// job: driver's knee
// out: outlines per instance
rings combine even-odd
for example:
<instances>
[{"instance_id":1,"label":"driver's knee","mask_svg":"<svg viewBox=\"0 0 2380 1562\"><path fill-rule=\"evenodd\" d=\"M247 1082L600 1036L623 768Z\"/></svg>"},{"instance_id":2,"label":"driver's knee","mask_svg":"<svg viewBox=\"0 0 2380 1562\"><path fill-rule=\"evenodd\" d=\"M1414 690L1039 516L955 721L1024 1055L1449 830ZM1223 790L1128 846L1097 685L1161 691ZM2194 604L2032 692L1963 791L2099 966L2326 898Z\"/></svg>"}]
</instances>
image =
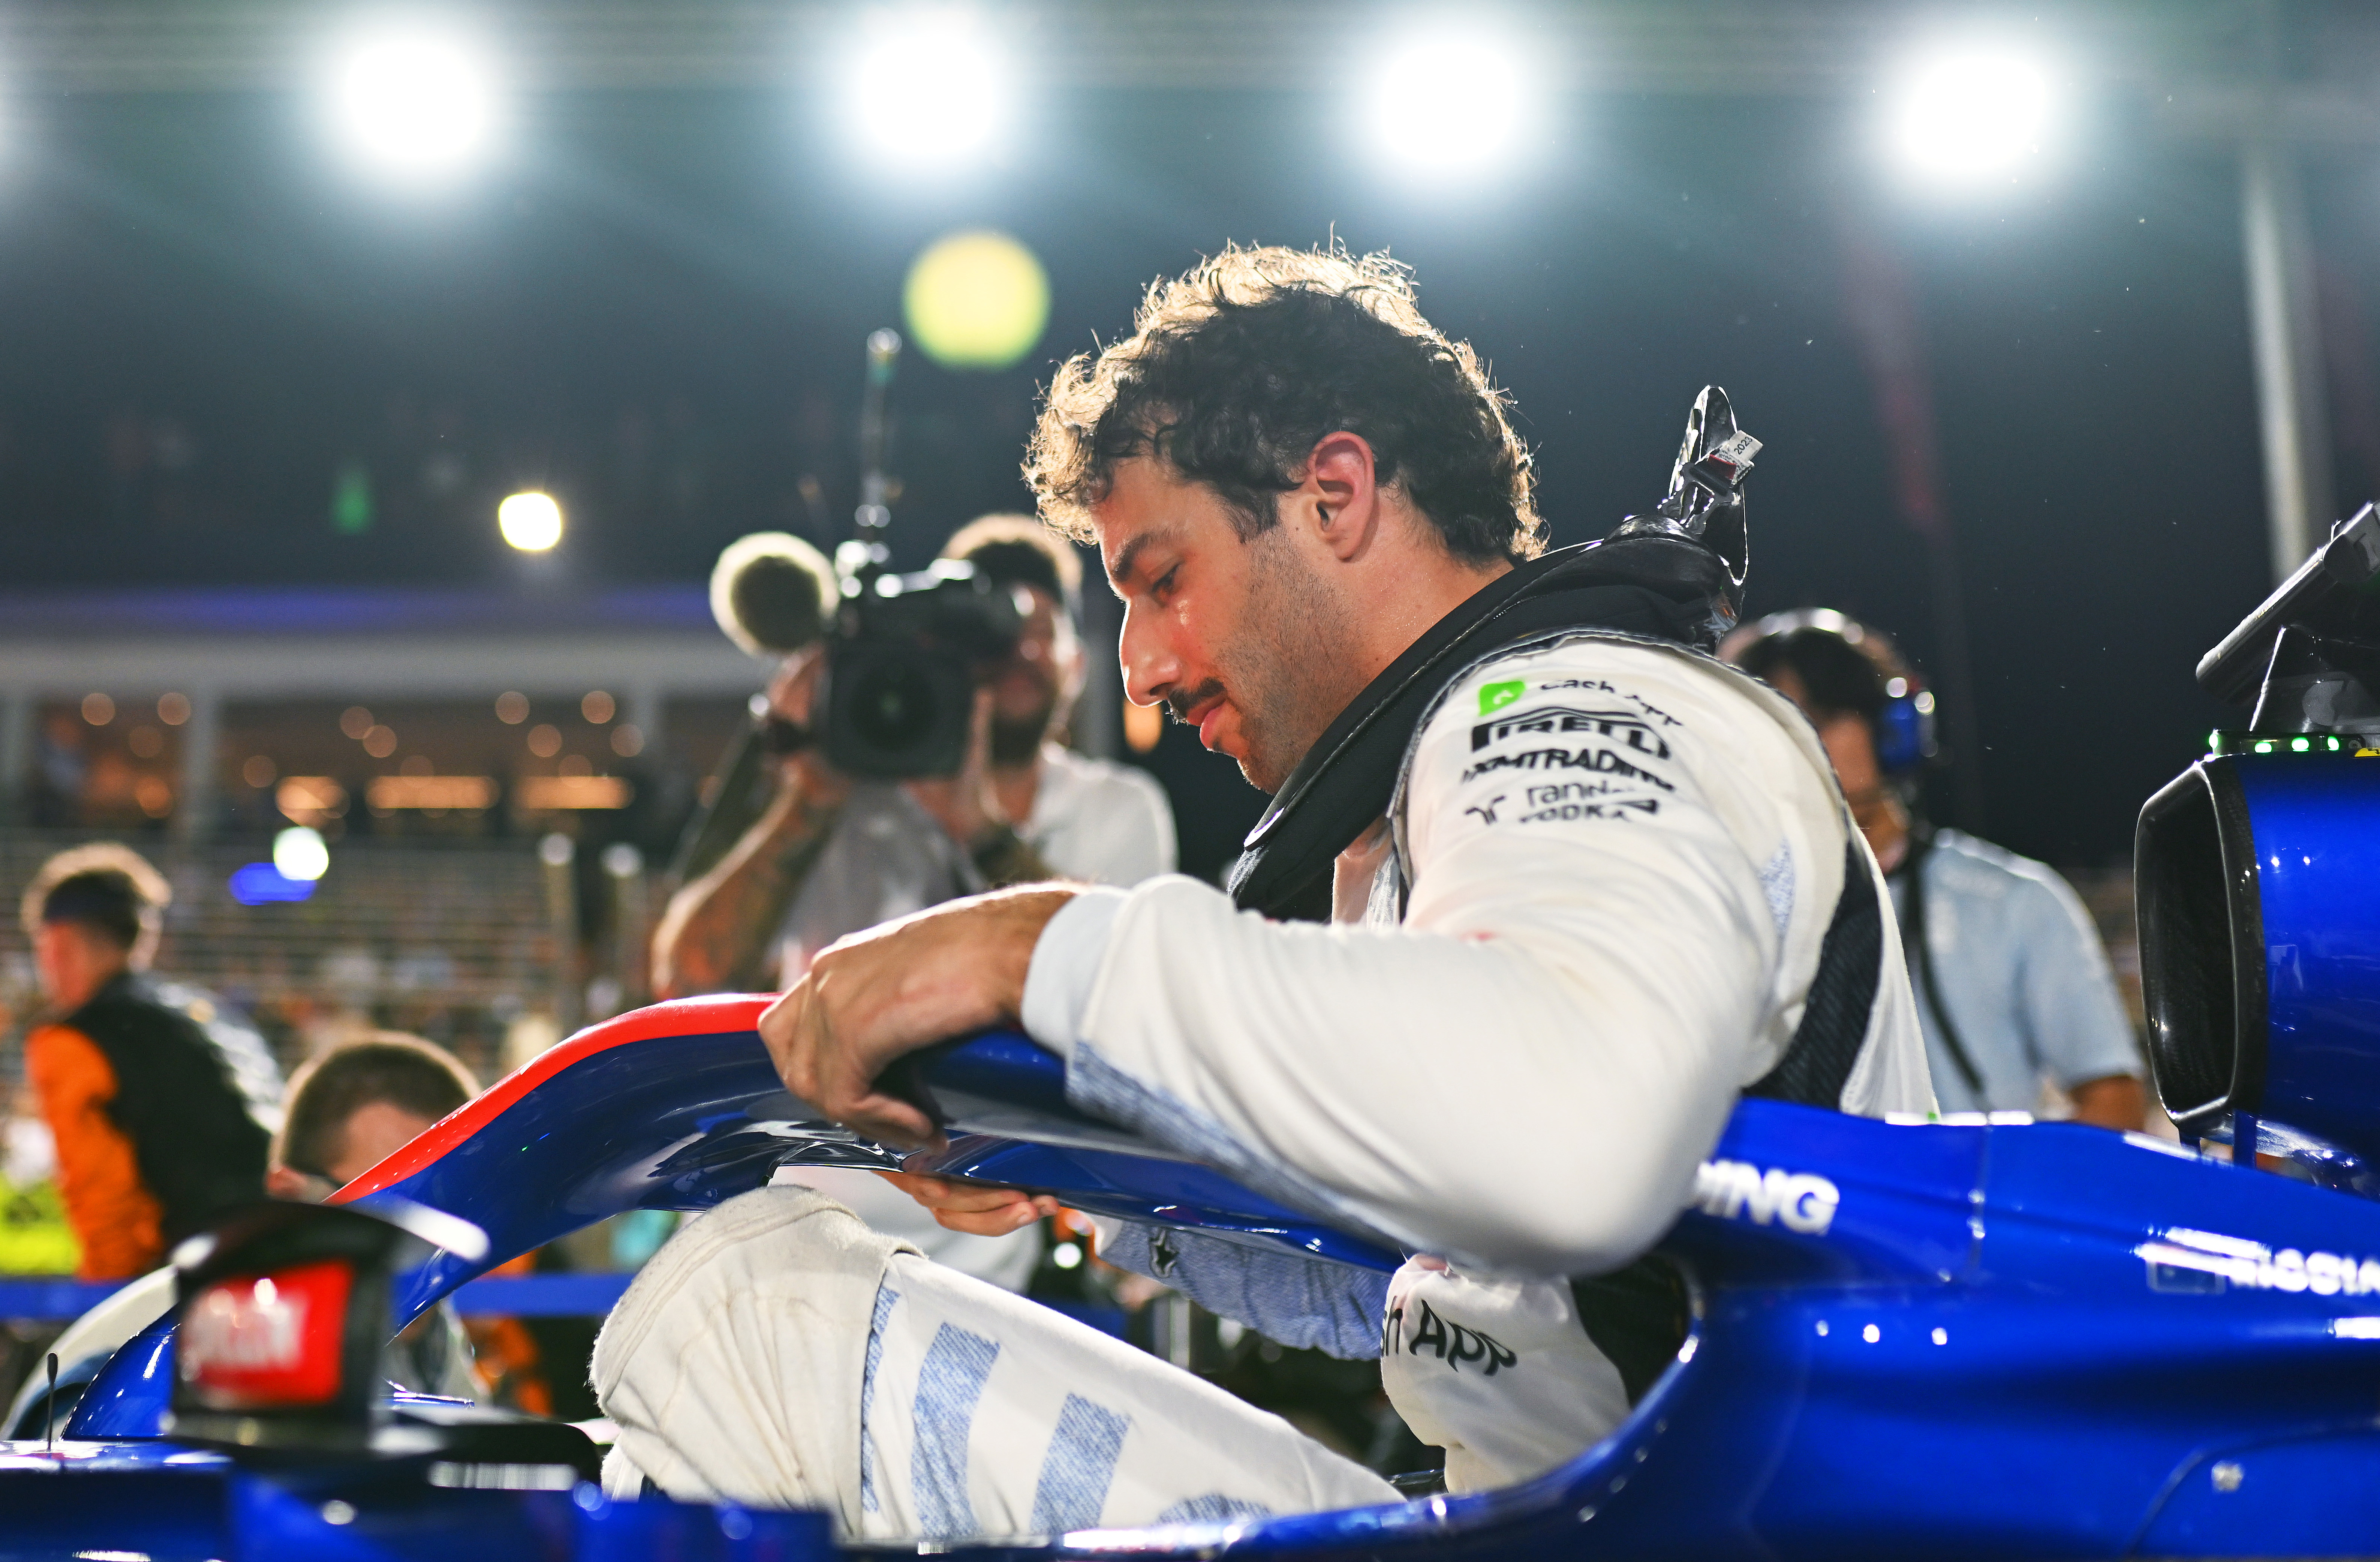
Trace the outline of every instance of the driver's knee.
<instances>
[{"instance_id":1,"label":"driver's knee","mask_svg":"<svg viewBox=\"0 0 2380 1562\"><path fill-rule=\"evenodd\" d=\"M619 1430L615 1452L625 1483L649 1477L671 1496L838 1508L856 1499L861 1368L877 1290L888 1259L905 1245L873 1231L840 1205L811 1190L783 1186L741 1195L690 1223L647 1264L607 1320L596 1345L590 1370L599 1406Z\"/></svg>"}]
</instances>

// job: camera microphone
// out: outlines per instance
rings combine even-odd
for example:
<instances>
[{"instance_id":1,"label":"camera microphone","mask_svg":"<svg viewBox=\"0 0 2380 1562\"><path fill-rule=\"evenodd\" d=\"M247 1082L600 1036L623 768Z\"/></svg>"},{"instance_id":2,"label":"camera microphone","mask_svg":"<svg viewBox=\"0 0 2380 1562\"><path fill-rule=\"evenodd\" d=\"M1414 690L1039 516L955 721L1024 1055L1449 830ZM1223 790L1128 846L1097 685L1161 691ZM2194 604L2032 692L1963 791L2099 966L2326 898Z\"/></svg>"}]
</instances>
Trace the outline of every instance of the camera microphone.
<instances>
[{"instance_id":1,"label":"camera microphone","mask_svg":"<svg viewBox=\"0 0 2380 1562\"><path fill-rule=\"evenodd\" d=\"M759 532L740 538L724 548L711 573L709 592L713 617L729 639L749 654L759 657L788 654L820 641L833 616L840 595L837 574L824 555L812 544L786 532Z\"/></svg>"}]
</instances>

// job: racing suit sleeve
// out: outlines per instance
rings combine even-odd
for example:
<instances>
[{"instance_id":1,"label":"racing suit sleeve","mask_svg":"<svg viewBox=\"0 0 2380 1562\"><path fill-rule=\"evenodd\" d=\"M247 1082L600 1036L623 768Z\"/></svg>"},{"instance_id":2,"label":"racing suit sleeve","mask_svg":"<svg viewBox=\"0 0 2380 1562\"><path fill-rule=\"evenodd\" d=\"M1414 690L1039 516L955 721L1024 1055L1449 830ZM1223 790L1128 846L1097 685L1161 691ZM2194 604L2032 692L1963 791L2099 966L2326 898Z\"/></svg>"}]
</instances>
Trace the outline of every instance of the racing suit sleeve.
<instances>
[{"instance_id":1,"label":"racing suit sleeve","mask_svg":"<svg viewBox=\"0 0 2380 1562\"><path fill-rule=\"evenodd\" d=\"M164 1254L161 1205L140 1179L134 1146L108 1113L118 1086L112 1066L95 1043L77 1030L54 1024L36 1029L26 1041L26 1067L56 1144L60 1196L83 1254L77 1275L87 1281L134 1277L156 1267Z\"/></svg>"},{"instance_id":2,"label":"racing suit sleeve","mask_svg":"<svg viewBox=\"0 0 2380 1562\"><path fill-rule=\"evenodd\" d=\"M1553 743L1517 726L1508 739L1474 726L1494 691L1478 673L1458 686L1422 732L1409 768L1403 824L1412 891L1401 926L1275 924L1189 879L1164 878L1053 918L1033 962L1078 973L1066 998L1027 983L1027 1030L1070 1056L1069 1095L1282 1202L1395 1245L1511 1272L1555 1275L1606 1270L1629 1263L1671 1224L1752 1064L1785 924L1764 886L1764 869L1720 815L1773 822L1802 793L1801 879L1829 904L1840 887L1841 836L1831 783L1742 758L1791 750L1746 694L1686 686L1717 673L1653 665L1637 651L1633 684L1597 677L1595 703L1622 702L1659 725L1630 742L1592 733ZM1709 717L1702 732L1664 710L1665 701Z\"/></svg>"},{"instance_id":3,"label":"racing suit sleeve","mask_svg":"<svg viewBox=\"0 0 2380 1562\"><path fill-rule=\"evenodd\" d=\"M1372 1360L1381 1353L1381 1325L1390 1275L1330 1260L1258 1248L1203 1232L1099 1217L1093 1220L1099 1257L1110 1263L1166 1284L1218 1315L1232 1319L1286 1347L1316 1349L1342 1360Z\"/></svg>"}]
</instances>

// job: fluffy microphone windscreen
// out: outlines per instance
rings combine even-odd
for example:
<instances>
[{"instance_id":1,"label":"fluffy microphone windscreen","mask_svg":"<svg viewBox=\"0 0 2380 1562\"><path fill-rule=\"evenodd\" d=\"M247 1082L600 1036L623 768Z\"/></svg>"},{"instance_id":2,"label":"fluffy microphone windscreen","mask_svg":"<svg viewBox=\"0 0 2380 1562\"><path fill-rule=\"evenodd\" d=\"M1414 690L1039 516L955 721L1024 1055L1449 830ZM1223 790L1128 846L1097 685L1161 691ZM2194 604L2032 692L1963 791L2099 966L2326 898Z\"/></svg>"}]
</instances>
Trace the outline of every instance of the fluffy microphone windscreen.
<instances>
[{"instance_id":1,"label":"fluffy microphone windscreen","mask_svg":"<svg viewBox=\"0 0 2380 1562\"><path fill-rule=\"evenodd\" d=\"M722 551L710 580L710 599L714 617L722 630L746 653L758 656L792 653L820 639L837 601L836 576L827 559L812 544L785 532L761 532L740 538Z\"/></svg>"}]
</instances>

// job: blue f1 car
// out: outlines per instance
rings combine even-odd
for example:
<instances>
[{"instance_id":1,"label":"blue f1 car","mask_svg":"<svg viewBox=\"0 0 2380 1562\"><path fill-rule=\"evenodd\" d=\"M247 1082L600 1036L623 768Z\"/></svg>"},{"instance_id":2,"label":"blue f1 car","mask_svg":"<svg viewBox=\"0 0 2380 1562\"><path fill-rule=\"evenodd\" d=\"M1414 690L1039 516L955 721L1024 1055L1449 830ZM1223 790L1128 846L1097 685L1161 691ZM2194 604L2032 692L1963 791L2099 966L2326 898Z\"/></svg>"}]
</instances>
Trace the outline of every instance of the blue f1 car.
<instances>
[{"instance_id":1,"label":"blue f1 car","mask_svg":"<svg viewBox=\"0 0 2380 1562\"><path fill-rule=\"evenodd\" d=\"M1891 1124L1755 1099L1739 1105L1664 1249L1692 1278L1694 1320L1678 1357L1616 1433L1559 1470L1513 1489L1313 1516L1001 1541L965 1555L1490 1558L2329 1555L2380 1551L2380 517L2368 507L2201 665L2211 689L2260 694L2249 734L2228 738L2147 804L2139 829L2138 885L2153 1067L2183 1143L2046 1123ZM370 1392L372 1352L390 1331L493 1263L624 1209L705 1209L793 1164L892 1164L783 1092L754 1031L763 998L666 1003L588 1030L490 1091L346 1191L395 1220L246 1217L181 1255L183 1303L115 1354L55 1445L0 1444L0 1556L54 1557L832 1556L824 1517L609 1500L583 1480L589 1450L566 1427L477 1422L455 1404ZM922 1170L1050 1190L1071 1204L1385 1268L1400 1259L1147 1145L1068 1104L1062 1064L1016 1034L986 1034L938 1051L917 1075L954 1137ZM303 1384L270 1380L273 1298L312 1285L352 1303Z\"/></svg>"}]
</instances>

